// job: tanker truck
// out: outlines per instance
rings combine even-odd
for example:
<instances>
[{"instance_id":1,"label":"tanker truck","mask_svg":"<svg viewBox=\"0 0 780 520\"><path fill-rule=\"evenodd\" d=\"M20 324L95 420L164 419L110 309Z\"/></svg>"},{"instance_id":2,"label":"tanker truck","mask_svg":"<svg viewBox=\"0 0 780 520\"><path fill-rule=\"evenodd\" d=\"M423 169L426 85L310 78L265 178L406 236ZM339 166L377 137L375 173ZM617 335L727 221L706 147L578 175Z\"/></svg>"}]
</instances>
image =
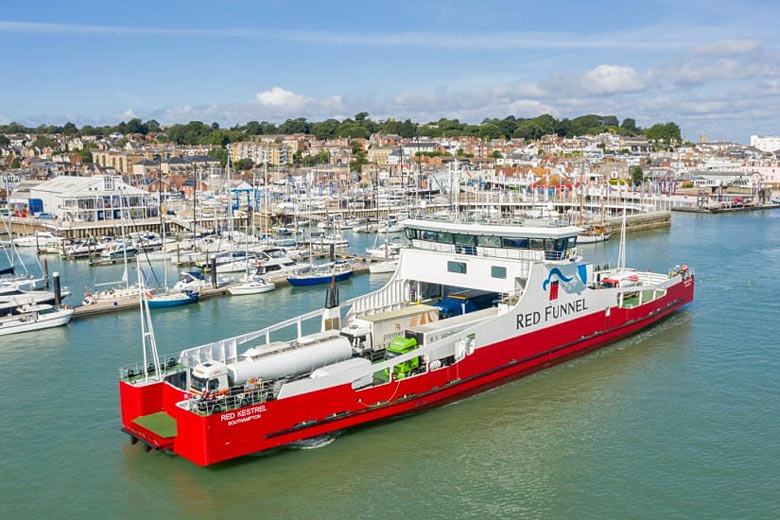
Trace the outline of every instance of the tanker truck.
<instances>
[{"instance_id":1,"label":"tanker truck","mask_svg":"<svg viewBox=\"0 0 780 520\"><path fill-rule=\"evenodd\" d=\"M253 347L240 355L236 361L228 363L213 360L202 363L193 368L190 375L189 393L201 398L198 403L198 409L203 412L216 413L235 406L246 406L265 399L280 386L281 382L308 376L313 370L349 359L355 355L350 342L335 330L311 335L289 342L274 342Z\"/></svg>"}]
</instances>

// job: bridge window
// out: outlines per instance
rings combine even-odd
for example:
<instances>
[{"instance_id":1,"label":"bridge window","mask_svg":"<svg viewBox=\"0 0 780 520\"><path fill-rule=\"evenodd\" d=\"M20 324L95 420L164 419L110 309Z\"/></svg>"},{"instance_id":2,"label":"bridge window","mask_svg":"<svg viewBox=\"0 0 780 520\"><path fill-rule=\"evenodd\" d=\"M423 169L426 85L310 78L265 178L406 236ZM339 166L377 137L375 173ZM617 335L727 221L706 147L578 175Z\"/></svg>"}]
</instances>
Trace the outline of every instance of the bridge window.
<instances>
[{"instance_id":1,"label":"bridge window","mask_svg":"<svg viewBox=\"0 0 780 520\"><path fill-rule=\"evenodd\" d=\"M424 240L432 241L436 241L436 232L428 230L423 230L422 233L422 237L420 237Z\"/></svg>"},{"instance_id":2,"label":"bridge window","mask_svg":"<svg viewBox=\"0 0 780 520\"><path fill-rule=\"evenodd\" d=\"M505 248L524 249L528 249L529 245L529 239L525 238L513 238L505 237L502 239L503 243L503 247Z\"/></svg>"},{"instance_id":3,"label":"bridge window","mask_svg":"<svg viewBox=\"0 0 780 520\"><path fill-rule=\"evenodd\" d=\"M507 275L507 270L505 267L499 266L491 266L491 275L493 278L506 279Z\"/></svg>"},{"instance_id":4,"label":"bridge window","mask_svg":"<svg viewBox=\"0 0 780 520\"><path fill-rule=\"evenodd\" d=\"M407 239L411 240L416 239L418 238L417 233L418 230L410 228L406 228L405 232Z\"/></svg>"},{"instance_id":5,"label":"bridge window","mask_svg":"<svg viewBox=\"0 0 780 520\"><path fill-rule=\"evenodd\" d=\"M502 247L501 237L491 236L477 236L477 245L483 247L489 247L498 248Z\"/></svg>"},{"instance_id":6,"label":"bridge window","mask_svg":"<svg viewBox=\"0 0 780 520\"><path fill-rule=\"evenodd\" d=\"M534 238L530 239L530 249L535 250L543 250L545 249L544 244L544 239L532 239Z\"/></svg>"},{"instance_id":7,"label":"bridge window","mask_svg":"<svg viewBox=\"0 0 780 520\"><path fill-rule=\"evenodd\" d=\"M444 232L438 232L437 234L436 241L441 243L445 243L452 244L453 242L453 235L452 233Z\"/></svg>"},{"instance_id":8,"label":"bridge window","mask_svg":"<svg viewBox=\"0 0 780 520\"><path fill-rule=\"evenodd\" d=\"M447 267L448 272L462 274L467 274L467 264L463 262L449 261L448 260Z\"/></svg>"},{"instance_id":9,"label":"bridge window","mask_svg":"<svg viewBox=\"0 0 780 520\"><path fill-rule=\"evenodd\" d=\"M466 245L470 246L475 245L475 241L476 237L472 235L459 234L455 234L455 243L459 245Z\"/></svg>"}]
</instances>

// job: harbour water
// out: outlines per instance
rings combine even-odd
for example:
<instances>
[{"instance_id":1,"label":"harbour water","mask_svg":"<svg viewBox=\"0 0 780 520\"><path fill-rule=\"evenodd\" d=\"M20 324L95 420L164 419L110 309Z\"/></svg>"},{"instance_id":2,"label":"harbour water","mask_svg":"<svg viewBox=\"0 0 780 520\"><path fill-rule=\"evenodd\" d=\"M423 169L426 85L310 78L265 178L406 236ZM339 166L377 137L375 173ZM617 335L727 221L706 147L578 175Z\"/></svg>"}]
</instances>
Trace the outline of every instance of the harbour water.
<instances>
[{"instance_id":1,"label":"harbour water","mask_svg":"<svg viewBox=\"0 0 780 520\"><path fill-rule=\"evenodd\" d=\"M697 274L695 303L636 336L579 359L442 408L354 430L329 438L203 469L164 452L146 453L120 432L117 382L119 366L140 359L138 312L126 312L74 321L67 327L0 338L0 517L5 518L461 518L777 518L780 511L780 278L774 273L780 261L780 212L768 211L733 215L674 214L672 228L632 233L628 245L628 263L636 268L664 271L675 263L687 262ZM153 319L160 352L169 352L251 330L323 305L324 290L287 287L257 296L214 298L183 308L154 312ZM122 266L88 268L85 263L50 261L50 271L59 270L78 299L83 285L119 279ZM363 275L341 284L342 300L380 286L388 277ZM593 263L616 262L618 239L580 248ZM362 247L374 239L359 237Z\"/></svg>"}]
</instances>

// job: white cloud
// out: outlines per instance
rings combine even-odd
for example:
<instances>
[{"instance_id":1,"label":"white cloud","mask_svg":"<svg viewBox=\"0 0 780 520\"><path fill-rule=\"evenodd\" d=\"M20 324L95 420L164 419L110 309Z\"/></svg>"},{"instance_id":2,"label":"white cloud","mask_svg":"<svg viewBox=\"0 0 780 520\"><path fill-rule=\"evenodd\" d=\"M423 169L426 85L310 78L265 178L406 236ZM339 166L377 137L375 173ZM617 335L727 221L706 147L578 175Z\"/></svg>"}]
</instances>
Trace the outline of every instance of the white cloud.
<instances>
[{"instance_id":1,"label":"white cloud","mask_svg":"<svg viewBox=\"0 0 780 520\"><path fill-rule=\"evenodd\" d=\"M630 92L638 91L644 89L644 82L640 75L632 68L627 66L623 66L602 64L584 74L583 81L583 85L586 90L595 94Z\"/></svg>"},{"instance_id":2,"label":"white cloud","mask_svg":"<svg viewBox=\"0 0 780 520\"><path fill-rule=\"evenodd\" d=\"M279 87L273 87L271 90L259 92L256 95L257 101L262 105L284 110L300 110L306 103L306 98L303 96L284 89Z\"/></svg>"},{"instance_id":3,"label":"white cloud","mask_svg":"<svg viewBox=\"0 0 780 520\"><path fill-rule=\"evenodd\" d=\"M707 44L701 45L694 48L690 53L696 55L717 55L721 56L728 55L743 54L753 52L759 50L763 43L759 40L722 40Z\"/></svg>"}]
</instances>

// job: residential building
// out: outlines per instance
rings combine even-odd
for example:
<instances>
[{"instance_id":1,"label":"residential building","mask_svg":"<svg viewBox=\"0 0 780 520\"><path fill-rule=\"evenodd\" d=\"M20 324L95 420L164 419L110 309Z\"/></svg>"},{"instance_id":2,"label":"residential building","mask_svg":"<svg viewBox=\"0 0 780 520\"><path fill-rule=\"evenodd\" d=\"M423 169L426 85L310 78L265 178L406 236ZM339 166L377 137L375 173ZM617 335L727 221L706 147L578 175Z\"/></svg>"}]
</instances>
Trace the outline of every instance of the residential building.
<instances>
[{"instance_id":1,"label":"residential building","mask_svg":"<svg viewBox=\"0 0 780 520\"><path fill-rule=\"evenodd\" d=\"M764 152L774 152L780 149L780 136L758 135L751 135L750 140L750 146L755 148Z\"/></svg>"},{"instance_id":2,"label":"residential building","mask_svg":"<svg viewBox=\"0 0 780 520\"><path fill-rule=\"evenodd\" d=\"M232 160L249 159L255 164L267 164L270 166L275 166L284 165L292 163L294 152L287 144L271 142L245 142L239 142L231 143L228 148L230 156Z\"/></svg>"}]
</instances>

